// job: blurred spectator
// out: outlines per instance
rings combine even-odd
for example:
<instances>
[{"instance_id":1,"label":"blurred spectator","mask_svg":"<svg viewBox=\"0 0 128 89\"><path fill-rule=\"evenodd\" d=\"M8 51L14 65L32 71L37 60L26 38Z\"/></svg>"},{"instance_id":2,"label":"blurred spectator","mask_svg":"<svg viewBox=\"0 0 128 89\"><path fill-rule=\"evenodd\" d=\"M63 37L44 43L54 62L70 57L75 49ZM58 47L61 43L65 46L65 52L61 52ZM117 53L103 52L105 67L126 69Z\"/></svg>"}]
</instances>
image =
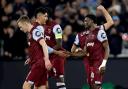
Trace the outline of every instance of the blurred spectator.
<instances>
[{"instance_id":1,"label":"blurred spectator","mask_svg":"<svg viewBox=\"0 0 128 89\"><path fill-rule=\"evenodd\" d=\"M15 42L13 41L14 33L14 28L12 27L6 27L8 28L4 28L4 56L3 54L4 58L9 59L11 59L13 55L13 51L14 45Z\"/></svg>"},{"instance_id":2,"label":"blurred spectator","mask_svg":"<svg viewBox=\"0 0 128 89\"><path fill-rule=\"evenodd\" d=\"M124 29L120 24L120 18L118 16L114 16L112 17L114 21L114 25L110 30L109 36L108 36L110 48L110 53L114 55L114 56L118 56L116 55L121 54L122 46L122 33L124 33Z\"/></svg>"},{"instance_id":3,"label":"blurred spectator","mask_svg":"<svg viewBox=\"0 0 128 89\"><path fill-rule=\"evenodd\" d=\"M122 13L124 13L128 12L128 0L122 0Z\"/></svg>"},{"instance_id":4,"label":"blurred spectator","mask_svg":"<svg viewBox=\"0 0 128 89\"><path fill-rule=\"evenodd\" d=\"M25 48L27 48L26 37L24 33L20 32L18 31L20 30L16 31L15 31L14 27L10 26L6 28L4 28L4 50L3 48L4 52L4 56L3 54L4 58L9 59L15 58L16 56L17 60L19 57L19 59L25 57Z\"/></svg>"},{"instance_id":5,"label":"blurred spectator","mask_svg":"<svg viewBox=\"0 0 128 89\"><path fill-rule=\"evenodd\" d=\"M113 0L112 3L112 5L109 9L110 13L112 11L116 11L119 15L121 12L121 6L118 0Z\"/></svg>"},{"instance_id":6,"label":"blurred spectator","mask_svg":"<svg viewBox=\"0 0 128 89\"><path fill-rule=\"evenodd\" d=\"M75 39L75 35L73 34L72 33L72 26L70 25L66 25L63 31L63 45L64 49L69 50L67 51L71 51L71 48L73 44Z\"/></svg>"},{"instance_id":7,"label":"blurred spectator","mask_svg":"<svg viewBox=\"0 0 128 89\"><path fill-rule=\"evenodd\" d=\"M79 10L79 19L83 20L84 17L90 13L90 11L88 7L86 6L81 6Z\"/></svg>"},{"instance_id":8,"label":"blurred spectator","mask_svg":"<svg viewBox=\"0 0 128 89\"><path fill-rule=\"evenodd\" d=\"M75 32L76 33L81 31L84 29L83 24L83 20L86 15L92 13L97 15L97 20L98 25L102 24L106 21L100 12L95 12L97 5L101 4L106 8L107 8L113 17L115 24L108 32L107 30L108 34L111 48L111 53L115 55L117 55L121 53L122 41L121 37L123 33L128 33L128 0L1 0L0 3L0 24L1 22L0 29L0 50L2 51L1 55L3 53L3 49L8 51L6 53L6 54L11 57L23 56L25 55L24 51L26 50L27 44L26 39L26 35L18 30L16 21L20 16L25 14L29 16L32 20L34 19L33 16L35 9L39 7L49 7L51 12L50 13L50 17L54 19L57 23L61 25L62 28L64 28L64 38L64 44L71 44L73 39L74 35L71 34ZM67 40L65 39L70 38L71 40L72 38L71 43ZM69 29L69 31L65 31L67 29ZM65 47L65 48L69 50L69 49ZM10 43L10 45L7 44ZM70 32L71 31L72 29L72 32ZM115 52L113 51L116 50ZM117 44L118 42L118 46ZM4 45L4 49L3 47Z\"/></svg>"},{"instance_id":9,"label":"blurred spectator","mask_svg":"<svg viewBox=\"0 0 128 89\"><path fill-rule=\"evenodd\" d=\"M63 16L63 10L64 8L63 7L58 5L59 6L56 6L54 14L54 17L62 18Z\"/></svg>"}]
</instances>

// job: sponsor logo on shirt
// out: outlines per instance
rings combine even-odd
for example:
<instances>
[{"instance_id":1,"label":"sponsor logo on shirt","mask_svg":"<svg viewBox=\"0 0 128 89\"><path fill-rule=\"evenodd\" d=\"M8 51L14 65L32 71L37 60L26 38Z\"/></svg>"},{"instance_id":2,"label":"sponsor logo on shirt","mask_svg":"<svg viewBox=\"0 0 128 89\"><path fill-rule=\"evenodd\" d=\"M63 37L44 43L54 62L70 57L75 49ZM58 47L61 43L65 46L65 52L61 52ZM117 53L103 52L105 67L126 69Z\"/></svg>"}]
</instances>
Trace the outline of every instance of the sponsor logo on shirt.
<instances>
[{"instance_id":1,"label":"sponsor logo on shirt","mask_svg":"<svg viewBox=\"0 0 128 89\"><path fill-rule=\"evenodd\" d=\"M94 46L94 42L90 42L88 43L87 44L87 48L89 46L93 47Z\"/></svg>"}]
</instances>

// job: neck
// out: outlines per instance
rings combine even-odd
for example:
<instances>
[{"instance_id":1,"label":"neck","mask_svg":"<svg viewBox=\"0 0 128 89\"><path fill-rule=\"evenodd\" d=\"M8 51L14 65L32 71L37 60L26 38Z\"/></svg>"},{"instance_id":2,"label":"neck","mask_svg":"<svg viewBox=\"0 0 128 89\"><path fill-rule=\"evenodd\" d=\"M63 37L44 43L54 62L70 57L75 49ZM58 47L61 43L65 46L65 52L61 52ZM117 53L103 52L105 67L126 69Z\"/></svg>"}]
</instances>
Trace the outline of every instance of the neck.
<instances>
[{"instance_id":1,"label":"neck","mask_svg":"<svg viewBox=\"0 0 128 89\"><path fill-rule=\"evenodd\" d=\"M38 20L35 21L40 24L42 23Z\"/></svg>"},{"instance_id":2,"label":"neck","mask_svg":"<svg viewBox=\"0 0 128 89\"><path fill-rule=\"evenodd\" d=\"M45 25L43 24L38 20L35 21L41 25Z\"/></svg>"},{"instance_id":3,"label":"neck","mask_svg":"<svg viewBox=\"0 0 128 89\"><path fill-rule=\"evenodd\" d=\"M96 25L94 23L89 29L92 31L96 28Z\"/></svg>"},{"instance_id":4,"label":"neck","mask_svg":"<svg viewBox=\"0 0 128 89\"><path fill-rule=\"evenodd\" d=\"M33 25L30 24L28 27L28 32L30 32L32 30L33 26Z\"/></svg>"}]
</instances>

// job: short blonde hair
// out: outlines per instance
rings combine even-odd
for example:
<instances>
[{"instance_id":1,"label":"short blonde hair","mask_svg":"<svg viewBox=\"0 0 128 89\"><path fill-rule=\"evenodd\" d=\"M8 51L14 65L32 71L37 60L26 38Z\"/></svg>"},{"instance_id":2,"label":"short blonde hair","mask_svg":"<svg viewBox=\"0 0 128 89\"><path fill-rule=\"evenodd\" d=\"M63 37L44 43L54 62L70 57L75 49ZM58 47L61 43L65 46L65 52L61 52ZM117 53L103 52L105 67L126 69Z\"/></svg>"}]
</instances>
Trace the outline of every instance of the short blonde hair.
<instances>
[{"instance_id":1,"label":"short blonde hair","mask_svg":"<svg viewBox=\"0 0 128 89\"><path fill-rule=\"evenodd\" d=\"M17 23L21 22L25 22L30 23L30 20L28 16L26 15L22 15L17 21Z\"/></svg>"}]
</instances>

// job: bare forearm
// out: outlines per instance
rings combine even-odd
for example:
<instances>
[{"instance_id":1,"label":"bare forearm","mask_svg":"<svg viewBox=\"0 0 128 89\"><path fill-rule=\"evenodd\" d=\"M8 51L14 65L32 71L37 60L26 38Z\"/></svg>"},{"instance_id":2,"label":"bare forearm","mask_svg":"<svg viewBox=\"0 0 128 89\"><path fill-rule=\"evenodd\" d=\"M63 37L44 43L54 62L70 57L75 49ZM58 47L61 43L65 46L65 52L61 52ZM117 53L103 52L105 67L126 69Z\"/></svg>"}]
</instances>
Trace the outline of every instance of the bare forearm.
<instances>
[{"instance_id":1,"label":"bare forearm","mask_svg":"<svg viewBox=\"0 0 128 89\"><path fill-rule=\"evenodd\" d=\"M113 21L110 15L106 9L104 8L102 11L105 18L107 22L110 22L108 23L113 24Z\"/></svg>"},{"instance_id":2,"label":"bare forearm","mask_svg":"<svg viewBox=\"0 0 128 89\"><path fill-rule=\"evenodd\" d=\"M86 52L75 52L77 53L72 53L70 54L71 56L80 57L86 56Z\"/></svg>"},{"instance_id":3,"label":"bare forearm","mask_svg":"<svg viewBox=\"0 0 128 89\"><path fill-rule=\"evenodd\" d=\"M62 48L62 39L56 39L56 44L53 48L57 50L61 48Z\"/></svg>"},{"instance_id":4,"label":"bare forearm","mask_svg":"<svg viewBox=\"0 0 128 89\"><path fill-rule=\"evenodd\" d=\"M53 48L52 49L49 45L48 47L48 52L49 54L53 53L57 55L58 55L58 51Z\"/></svg>"},{"instance_id":5,"label":"bare forearm","mask_svg":"<svg viewBox=\"0 0 128 89\"><path fill-rule=\"evenodd\" d=\"M107 22L104 24L105 28L105 30L108 30L114 23L110 15L106 9L101 5L97 7L97 10L100 10L103 14Z\"/></svg>"},{"instance_id":6,"label":"bare forearm","mask_svg":"<svg viewBox=\"0 0 128 89\"><path fill-rule=\"evenodd\" d=\"M76 51L77 47L74 43L71 49L71 52L74 53Z\"/></svg>"},{"instance_id":7,"label":"bare forearm","mask_svg":"<svg viewBox=\"0 0 128 89\"><path fill-rule=\"evenodd\" d=\"M53 48L57 50L61 48L61 46L59 45L55 45Z\"/></svg>"},{"instance_id":8,"label":"bare forearm","mask_svg":"<svg viewBox=\"0 0 128 89\"><path fill-rule=\"evenodd\" d=\"M108 45L105 49L105 54L104 59L108 59L109 55L110 50L109 52L109 47Z\"/></svg>"},{"instance_id":9,"label":"bare forearm","mask_svg":"<svg viewBox=\"0 0 128 89\"><path fill-rule=\"evenodd\" d=\"M46 41L41 41L40 44L41 44L44 55L44 60L48 60L49 59L48 48L46 43L44 42Z\"/></svg>"},{"instance_id":10,"label":"bare forearm","mask_svg":"<svg viewBox=\"0 0 128 89\"><path fill-rule=\"evenodd\" d=\"M42 46L44 54L45 60L49 59L48 50L46 45L44 46Z\"/></svg>"}]
</instances>

